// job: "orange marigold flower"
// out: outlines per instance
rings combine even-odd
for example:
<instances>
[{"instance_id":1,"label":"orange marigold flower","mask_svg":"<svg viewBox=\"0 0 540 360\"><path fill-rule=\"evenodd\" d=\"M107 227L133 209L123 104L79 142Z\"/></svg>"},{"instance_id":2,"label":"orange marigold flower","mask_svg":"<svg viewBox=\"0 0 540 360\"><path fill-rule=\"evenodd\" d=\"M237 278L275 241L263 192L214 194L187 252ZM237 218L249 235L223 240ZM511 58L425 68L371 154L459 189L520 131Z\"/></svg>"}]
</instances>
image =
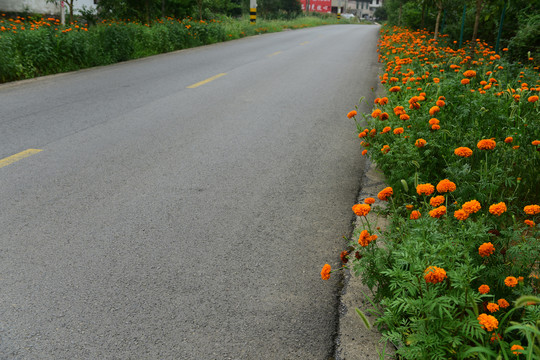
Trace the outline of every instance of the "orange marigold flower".
<instances>
[{"instance_id":1,"label":"orange marigold flower","mask_svg":"<svg viewBox=\"0 0 540 360\"><path fill-rule=\"evenodd\" d=\"M353 212L358 216L367 216L369 213L371 209L371 208L369 204L354 204L352 208Z\"/></svg>"},{"instance_id":2,"label":"orange marigold flower","mask_svg":"<svg viewBox=\"0 0 540 360\"><path fill-rule=\"evenodd\" d=\"M481 208L481 204L476 200L472 200L463 204L462 209L469 214L475 213L479 211Z\"/></svg>"},{"instance_id":3,"label":"orange marigold flower","mask_svg":"<svg viewBox=\"0 0 540 360\"><path fill-rule=\"evenodd\" d=\"M355 110L350 111L347 115L347 116L349 119L357 115L357 111Z\"/></svg>"},{"instance_id":4,"label":"orange marigold flower","mask_svg":"<svg viewBox=\"0 0 540 360\"><path fill-rule=\"evenodd\" d=\"M502 298L497 301L497 302L500 308L504 308L502 309L509 307L510 305L506 299Z\"/></svg>"},{"instance_id":5,"label":"orange marigold flower","mask_svg":"<svg viewBox=\"0 0 540 360\"><path fill-rule=\"evenodd\" d=\"M535 95L532 96L531 95L528 99L528 102L533 103L533 102L537 102L539 100L539 96Z\"/></svg>"},{"instance_id":6,"label":"orange marigold flower","mask_svg":"<svg viewBox=\"0 0 540 360\"><path fill-rule=\"evenodd\" d=\"M380 109L376 109L372 112L371 116L374 118L378 118L379 116L382 112Z\"/></svg>"},{"instance_id":7,"label":"orange marigold flower","mask_svg":"<svg viewBox=\"0 0 540 360\"><path fill-rule=\"evenodd\" d=\"M389 145L384 145L382 149L381 147L381 152L384 154L388 153L390 150L390 149Z\"/></svg>"},{"instance_id":8,"label":"orange marigold flower","mask_svg":"<svg viewBox=\"0 0 540 360\"><path fill-rule=\"evenodd\" d=\"M431 118L428 123L431 125L438 124L441 122L439 120L435 118Z\"/></svg>"},{"instance_id":9,"label":"orange marigold flower","mask_svg":"<svg viewBox=\"0 0 540 360\"><path fill-rule=\"evenodd\" d=\"M535 227L536 225L534 221L530 220L524 220L524 223L527 225L531 227Z\"/></svg>"},{"instance_id":10,"label":"orange marigold flower","mask_svg":"<svg viewBox=\"0 0 540 360\"><path fill-rule=\"evenodd\" d=\"M470 80L467 78L465 78L461 80L461 84L466 85L470 83Z\"/></svg>"},{"instance_id":11,"label":"orange marigold flower","mask_svg":"<svg viewBox=\"0 0 540 360\"><path fill-rule=\"evenodd\" d=\"M415 146L419 148L424 147L426 144L427 143L425 139L420 138L415 141Z\"/></svg>"},{"instance_id":12,"label":"orange marigold flower","mask_svg":"<svg viewBox=\"0 0 540 360\"><path fill-rule=\"evenodd\" d=\"M391 131L391 127L387 126L388 127L384 127L381 133L383 133L383 134L388 132Z\"/></svg>"},{"instance_id":13,"label":"orange marigold flower","mask_svg":"<svg viewBox=\"0 0 540 360\"><path fill-rule=\"evenodd\" d=\"M442 282L446 277L447 279L446 271L442 268L441 268L434 266L429 266L424 272L424 277L426 282L436 284Z\"/></svg>"},{"instance_id":14,"label":"orange marigold flower","mask_svg":"<svg viewBox=\"0 0 540 360\"><path fill-rule=\"evenodd\" d=\"M428 196L432 194L434 192L435 188L432 184L428 183L426 184L419 184L416 189L418 194L420 195L424 195Z\"/></svg>"},{"instance_id":15,"label":"orange marigold flower","mask_svg":"<svg viewBox=\"0 0 540 360\"><path fill-rule=\"evenodd\" d=\"M478 289L478 290L481 294L485 294L489 293L490 289L488 285L482 284L484 285L481 285Z\"/></svg>"},{"instance_id":16,"label":"orange marigold flower","mask_svg":"<svg viewBox=\"0 0 540 360\"><path fill-rule=\"evenodd\" d=\"M445 197L441 195L433 197L430 200L430 205L434 207L437 207L441 205L445 201Z\"/></svg>"},{"instance_id":17,"label":"orange marigold flower","mask_svg":"<svg viewBox=\"0 0 540 360\"><path fill-rule=\"evenodd\" d=\"M506 143L512 143L513 141L513 137L506 137L504 141Z\"/></svg>"},{"instance_id":18,"label":"orange marigold flower","mask_svg":"<svg viewBox=\"0 0 540 360\"><path fill-rule=\"evenodd\" d=\"M539 213L540 213L540 206L538 205L532 204L534 205L529 205L524 207L524 212L529 215L535 215Z\"/></svg>"},{"instance_id":19,"label":"orange marigold flower","mask_svg":"<svg viewBox=\"0 0 540 360\"><path fill-rule=\"evenodd\" d=\"M442 107L445 106L445 102L442 100L438 100L437 99L436 104L438 107Z\"/></svg>"},{"instance_id":20,"label":"orange marigold flower","mask_svg":"<svg viewBox=\"0 0 540 360\"><path fill-rule=\"evenodd\" d=\"M434 106L430 108L429 113L429 114L433 116L435 114L439 112L440 110L439 106Z\"/></svg>"},{"instance_id":21,"label":"orange marigold flower","mask_svg":"<svg viewBox=\"0 0 540 360\"><path fill-rule=\"evenodd\" d=\"M382 190L382 191L378 193L378 199L382 201L387 201L388 198L393 195L393 190L391 187L387 187Z\"/></svg>"},{"instance_id":22,"label":"orange marigold flower","mask_svg":"<svg viewBox=\"0 0 540 360\"><path fill-rule=\"evenodd\" d=\"M494 316L486 314L480 314L477 319L482 326L482 328L488 331L492 331L498 328L498 321Z\"/></svg>"},{"instance_id":23,"label":"orange marigold flower","mask_svg":"<svg viewBox=\"0 0 540 360\"><path fill-rule=\"evenodd\" d=\"M502 335L495 333L493 333L490 339L490 342L493 343L498 340L502 340L503 339Z\"/></svg>"},{"instance_id":24,"label":"orange marigold flower","mask_svg":"<svg viewBox=\"0 0 540 360\"><path fill-rule=\"evenodd\" d=\"M422 106L417 102L412 102L411 104L410 102L409 109L418 109Z\"/></svg>"},{"instance_id":25,"label":"orange marigold flower","mask_svg":"<svg viewBox=\"0 0 540 360\"><path fill-rule=\"evenodd\" d=\"M368 151L367 150L363 150L362 153L363 157L364 156L366 155Z\"/></svg>"},{"instance_id":26,"label":"orange marigold flower","mask_svg":"<svg viewBox=\"0 0 540 360\"><path fill-rule=\"evenodd\" d=\"M540 140L534 140L533 142L532 140L532 145L536 145L534 146L540 145Z\"/></svg>"},{"instance_id":27,"label":"orange marigold flower","mask_svg":"<svg viewBox=\"0 0 540 360\"><path fill-rule=\"evenodd\" d=\"M483 150L491 150L495 148L496 144L496 143L494 140L490 139L482 139L484 140L480 140L477 144L478 149Z\"/></svg>"},{"instance_id":28,"label":"orange marigold flower","mask_svg":"<svg viewBox=\"0 0 540 360\"><path fill-rule=\"evenodd\" d=\"M438 130L442 127L439 126L441 125L435 124L431 126L431 129L434 130Z\"/></svg>"},{"instance_id":29,"label":"orange marigold flower","mask_svg":"<svg viewBox=\"0 0 540 360\"><path fill-rule=\"evenodd\" d=\"M363 230L360 234L358 242L362 247L367 247L370 243L371 242L377 239L377 235L370 235L367 230Z\"/></svg>"},{"instance_id":30,"label":"orange marigold flower","mask_svg":"<svg viewBox=\"0 0 540 360\"><path fill-rule=\"evenodd\" d=\"M401 127L397 127L399 128L394 129L393 133L396 135L398 135L404 132L404 129Z\"/></svg>"},{"instance_id":31,"label":"orange marigold flower","mask_svg":"<svg viewBox=\"0 0 540 360\"><path fill-rule=\"evenodd\" d=\"M492 313L493 313L499 310L499 305L498 305L494 303L488 303L486 307L489 312Z\"/></svg>"},{"instance_id":32,"label":"orange marigold flower","mask_svg":"<svg viewBox=\"0 0 540 360\"><path fill-rule=\"evenodd\" d=\"M411 119L409 118L411 117L407 114L403 113L404 114L399 115L400 119L404 121Z\"/></svg>"},{"instance_id":33,"label":"orange marigold flower","mask_svg":"<svg viewBox=\"0 0 540 360\"><path fill-rule=\"evenodd\" d=\"M505 203L503 202L499 202L501 203L491 205L489 208L489 212L494 215L499 216L508 210Z\"/></svg>"},{"instance_id":34,"label":"orange marigold flower","mask_svg":"<svg viewBox=\"0 0 540 360\"><path fill-rule=\"evenodd\" d=\"M379 118L381 121L389 119L389 114L385 112L384 112L380 114L379 117Z\"/></svg>"},{"instance_id":35,"label":"orange marigold flower","mask_svg":"<svg viewBox=\"0 0 540 360\"><path fill-rule=\"evenodd\" d=\"M452 192L456 190L456 184L451 181L447 179L444 179L439 182L436 187L438 192L441 193Z\"/></svg>"},{"instance_id":36,"label":"orange marigold flower","mask_svg":"<svg viewBox=\"0 0 540 360\"><path fill-rule=\"evenodd\" d=\"M396 106L393 110L396 116L398 116L405 113L404 108L403 106Z\"/></svg>"},{"instance_id":37,"label":"orange marigold flower","mask_svg":"<svg viewBox=\"0 0 540 360\"><path fill-rule=\"evenodd\" d=\"M516 344L512 346L510 350L514 353L513 354L518 356L523 353L521 351L525 349L521 346Z\"/></svg>"},{"instance_id":38,"label":"orange marigold flower","mask_svg":"<svg viewBox=\"0 0 540 360\"><path fill-rule=\"evenodd\" d=\"M462 221L466 220L469 216L469 212L468 214L465 210L462 209L461 209L454 211L454 217L459 220Z\"/></svg>"},{"instance_id":39,"label":"orange marigold flower","mask_svg":"<svg viewBox=\"0 0 540 360\"><path fill-rule=\"evenodd\" d=\"M321 272L321 278L324 280L328 280L330 277L331 270L331 266L329 264L325 264L322 269Z\"/></svg>"},{"instance_id":40,"label":"orange marigold flower","mask_svg":"<svg viewBox=\"0 0 540 360\"><path fill-rule=\"evenodd\" d=\"M439 218L445 214L446 212L446 208L445 206L441 206L434 209L429 212L430 216L434 218Z\"/></svg>"},{"instance_id":41,"label":"orange marigold flower","mask_svg":"<svg viewBox=\"0 0 540 360\"><path fill-rule=\"evenodd\" d=\"M380 99L379 102L380 105L386 105L388 103L389 99L386 97L384 97Z\"/></svg>"},{"instance_id":42,"label":"orange marigold flower","mask_svg":"<svg viewBox=\"0 0 540 360\"><path fill-rule=\"evenodd\" d=\"M413 211L412 211L410 215L410 219L415 220L420 218L421 217L421 213L419 211L415 210Z\"/></svg>"},{"instance_id":43,"label":"orange marigold flower","mask_svg":"<svg viewBox=\"0 0 540 360\"><path fill-rule=\"evenodd\" d=\"M483 257L487 257L491 255L495 250L495 249L492 243L490 242L486 243L481 244L478 250L480 256Z\"/></svg>"},{"instance_id":44,"label":"orange marigold flower","mask_svg":"<svg viewBox=\"0 0 540 360\"><path fill-rule=\"evenodd\" d=\"M459 147L454 150L454 154L461 157L469 157L471 156L473 152L470 148L466 147Z\"/></svg>"},{"instance_id":45,"label":"orange marigold flower","mask_svg":"<svg viewBox=\"0 0 540 360\"><path fill-rule=\"evenodd\" d=\"M468 70L463 73L463 75L466 77L471 78L476 76L476 72L473 70Z\"/></svg>"},{"instance_id":46,"label":"orange marigold flower","mask_svg":"<svg viewBox=\"0 0 540 360\"><path fill-rule=\"evenodd\" d=\"M515 287L518 283L518 279L512 276L509 276L505 278L504 282L506 286L511 287Z\"/></svg>"},{"instance_id":47,"label":"orange marigold flower","mask_svg":"<svg viewBox=\"0 0 540 360\"><path fill-rule=\"evenodd\" d=\"M349 252L347 250L343 250L340 254L340 258L342 262L342 263L346 264L348 262L348 258Z\"/></svg>"},{"instance_id":48,"label":"orange marigold flower","mask_svg":"<svg viewBox=\"0 0 540 360\"><path fill-rule=\"evenodd\" d=\"M370 197L369 197L365 199L364 202L365 203L370 205L374 203L375 203L376 200L374 198Z\"/></svg>"},{"instance_id":49,"label":"orange marigold flower","mask_svg":"<svg viewBox=\"0 0 540 360\"><path fill-rule=\"evenodd\" d=\"M394 86L390 88L389 91L390 92L397 92L401 91L401 88L398 86Z\"/></svg>"},{"instance_id":50,"label":"orange marigold flower","mask_svg":"<svg viewBox=\"0 0 540 360\"><path fill-rule=\"evenodd\" d=\"M410 211L414 209L414 205L410 204L408 204L405 206L408 211Z\"/></svg>"}]
</instances>

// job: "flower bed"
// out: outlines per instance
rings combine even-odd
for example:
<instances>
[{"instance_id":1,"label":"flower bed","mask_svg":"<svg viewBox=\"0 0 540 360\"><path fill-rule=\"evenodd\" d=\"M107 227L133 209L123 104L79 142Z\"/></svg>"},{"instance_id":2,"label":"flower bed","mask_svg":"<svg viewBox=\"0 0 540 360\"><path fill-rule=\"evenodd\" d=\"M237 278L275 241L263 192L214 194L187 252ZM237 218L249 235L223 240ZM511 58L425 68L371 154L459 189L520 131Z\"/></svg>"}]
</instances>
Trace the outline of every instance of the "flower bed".
<instances>
[{"instance_id":1,"label":"flower bed","mask_svg":"<svg viewBox=\"0 0 540 360\"><path fill-rule=\"evenodd\" d=\"M398 347L398 357L409 359L515 358L518 354L527 359L539 358L540 318L539 288L540 234L537 224L540 218L540 145L539 70L529 58L529 64L510 64L483 42L477 41L472 48L455 50L441 38L437 42L429 32L382 27L378 52L385 73L379 77L387 92L385 97L375 99L375 108L371 114L363 114L365 122L357 121L357 111L351 111L347 116L355 120L364 154L370 157L385 174L389 187L381 190L378 201L388 203L386 213L391 219L391 226L380 234L364 217L378 205L374 198L366 199L364 205L353 205L353 210L364 222L364 228L356 229L348 249L340 255L344 265L363 280L372 289L374 301L382 306L373 310L378 316L376 323L385 337ZM326 264L322 276L327 279L332 271Z\"/></svg>"}]
</instances>

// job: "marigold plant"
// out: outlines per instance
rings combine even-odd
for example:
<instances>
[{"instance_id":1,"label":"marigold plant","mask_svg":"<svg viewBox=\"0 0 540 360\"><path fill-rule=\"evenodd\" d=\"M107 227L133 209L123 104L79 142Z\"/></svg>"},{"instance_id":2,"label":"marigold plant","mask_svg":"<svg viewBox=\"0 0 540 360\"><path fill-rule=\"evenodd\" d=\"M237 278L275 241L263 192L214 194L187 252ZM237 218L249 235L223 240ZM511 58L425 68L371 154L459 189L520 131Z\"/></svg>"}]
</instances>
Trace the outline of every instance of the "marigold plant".
<instances>
[{"instance_id":1,"label":"marigold plant","mask_svg":"<svg viewBox=\"0 0 540 360\"><path fill-rule=\"evenodd\" d=\"M358 216L367 216L369 213L371 209L370 205L368 204L357 204L352 207L353 212Z\"/></svg>"},{"instance_id":2,"label":"marigold plant","mask_svg":"<svg viewBox=\"0 0 540 360\"><path fill-rule=\"evenodd\" d=\"M356 253L348 263L351 273L360 276L373 293L374 301L382 310L375 323L383 333L383 337L397 345L397 357L405 359L464 359L481 356L506 358L511 356L510 347L524 339L512 324L533 324L538 312L536 302L518 304L521 296L536 295L540 288L538 261L540 257L540 230L536 224L540 218L540 184L536 169L540 168L540 123L538 101L528 102L529 97L538 96L540 69L529 64L510 64L503 53L498 53L483 41L477 40L460 49L440 35L436 42L429 31L382 27L379 45L379 60L382 66L381 84L392 107L391 116L381 123L379 114L372 119L367 112L364 117L368 123L357 130L369 139L369 148L382 149L385 145L392 149L391 156L380 151L371 151L367 154L383 173L389 186L393 189L391 201L376 212L376 216L387 216L389 224L378 240L380 246L369 246L367 238L372 231L368 222L363 246L353 239L350 243ZM403 132L393 137L390 130L382 134L384 127L392 129L403 128ZM401 91L388 91L398 84Z\"/></svg>"},{"instance_id":3,"label":"marigold plant","mask_svg":"<svg viewBox=\"0 0 540 360\"><path fill-rule=\"evenodd\" d=\"M431 195L435 191L435 187L432 184L428 183L426 184L419 184L416 188L418 195L423 195L427 196Z\"/></svg>"},{"instance_id":4,"label":"marigold plant","mask_svg":"<svg viewBox=\"0 0 540 360\"><path fill-rule=\"evenodd\" d=\"M429 266L424 272L424 278L427 283L431 283L436 284L441 282L448 277L447 276L446 271L442 268L435 266Z\"/></svg>"},{"instance_id":5,"label":"marigold plant","mask_svg":"<svg viewBox=\"0 0 540 360\"><path fill-rule=\"evenodd\" d=\"M330 277L331 270L331 266L329 264L325 264L322 269L321 272L321 278L324 280L328 280Z\"/></svg>"},{"instance_id":6,"label":"marigold plant","mask_svg":"<svg viewBox=\"0 0 540 360\"><path fill-rule=\"evenodd\" d=\"M438 192L441 193L452 192L456 190L456 184L453 182L447 179L444 179L439 182L436 187Z\"/></svg>"},{"instance_id":7,"label":"marigold plant","mask_svg":"<svg viewBox=\"0 0 540 360\"><path fill-rule=\"evenodd\" d=\"M498 329L499 322L498 321L494 316L486 314L481 314L478 316L478 320L483 329L490 332L496 329Z\"/></svg>"},{"instance_id":8,"label":"marigold plant","mask_svg":"<svg viewBox=\"0 0 540 360\"><path fill-rule=\"evenodd\" d=\"M481 285L478 289L479 293L484 294L485 294L489 293L490 289L488 285L482 284L484 285Z\"/></svg>"},{"instance_id":9,"label":"marigold plant","mask_svg":"<svg viewBox=\"0 0 540 360\"><path fill-rule=\"evenodd\" d=\"M490 139L482 139L484 140L480 140L477 144L478 149L483 150L492 150L496 147L496 143L494 140Z\"/></svg>"},{"instance_id":10,"label":"marigold plant","mask_svg":"<svg viewBox=\"0 0 540 360\"><path fill-rule=\"evenodd\" d=\"M462 157L470 157L473 153L473 152L470 148L466 147L459 147L454 150L455 155Z\"/></svg>"},{"instance_id":11,"label":"marigold plant","mask_svg":"<svg viewBox=\"0 0 540 360\"><path fill-rule=\"evenodd\" d=\"M490 242L486 243L484 243L479 247L478 251L480 256L483 257L489 257L495 250L495 249L494 245Z\"/></svg>"}]
</instances>

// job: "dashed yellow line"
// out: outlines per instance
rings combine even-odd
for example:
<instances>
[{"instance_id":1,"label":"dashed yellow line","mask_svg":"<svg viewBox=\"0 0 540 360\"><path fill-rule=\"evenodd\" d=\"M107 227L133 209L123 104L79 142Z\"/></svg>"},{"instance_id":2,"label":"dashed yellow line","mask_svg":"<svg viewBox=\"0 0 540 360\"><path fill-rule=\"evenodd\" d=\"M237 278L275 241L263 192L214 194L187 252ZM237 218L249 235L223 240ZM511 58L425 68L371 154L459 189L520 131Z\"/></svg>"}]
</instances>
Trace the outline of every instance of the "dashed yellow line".
<instances>
[{"instance_id":1,"label":"dashed yellow line","mask_svg":"<svg viewBox=\"0 0 540 360\"><path fill-rule=\"evenodd\" d=\"M270 57L271 57L279 54L283 52L282 51L278 51L273 53L269 55L267 56Z\"/></svg>"},{"instance_id":2,"label":"dashed yellow line","mask_svg":"<svg viewBox=\"0 0 540 360\"><path fill-rule=\"evenodd\" d=\"M221 77L227 75L227 73L220 73L205 80L201 81L189 86L186 87L188 88L195 88L208 83Z\"/></svg>"},{"instance_id":3,"label":"dashed yellow line","mask_svg":"<svg viewBox=\"0 0 540 360\"><path fill-rule=\"evenodd\" d=\"M21 152L5 158L0 160L0 168L11 164L22 159L30 156L40 152L43 150L39 149L28 149L26 150Z\"/></svg>"}]
</instances>

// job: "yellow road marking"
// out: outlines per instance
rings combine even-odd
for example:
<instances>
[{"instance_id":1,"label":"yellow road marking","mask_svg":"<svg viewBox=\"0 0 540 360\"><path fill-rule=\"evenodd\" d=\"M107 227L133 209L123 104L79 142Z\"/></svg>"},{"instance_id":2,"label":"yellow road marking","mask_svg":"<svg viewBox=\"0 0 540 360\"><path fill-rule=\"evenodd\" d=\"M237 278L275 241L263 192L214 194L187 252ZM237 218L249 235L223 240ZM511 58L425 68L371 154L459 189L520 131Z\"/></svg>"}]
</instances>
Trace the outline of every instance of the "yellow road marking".
<instances>
[{"instance_id":1,"label":"yellow road marking","mask_svg":"<svg viewBox=\"0 0 540 360\"><path fill-rule=\"evenodd\" d=\"M300 45L304 45L309 43L309 41L305 41L307 42L300 43Z\"/></svg>"},{"instance_id":2,"label":"yellow road marking","mask_svg":"<svg viewBox=\"0 0 540 360\"><path fill-rule=\"evenodd\" d=\"M40 152L43 150L39 149L28 149L26 150L21 152L5 158L0 160L0 168L11 164L22 159L30 156Z\"/></svg>"},{"instance_id":3,"label":"yellow road marking","mask_svg":"<svg viewBox=\"0 0 540 360\"><path fill-rule=\"evenodd\" d=\"M207 79L194 84L186 87L189 88L195 88L210 82L214 80L223 76L228 75L225 73L221 73Z\"/></svg>"},{"instance_id":4,"label":"yellow road marking","mask_svg":"<svg viewBox=\"0 0 540 360\"><path fill-rule=\"evenodd\" d=\"M282 51L278 51L273 53L269 55L267 56L270 57L271 57L279 54L283 52Z\"/></svg>"}]
</instances>

